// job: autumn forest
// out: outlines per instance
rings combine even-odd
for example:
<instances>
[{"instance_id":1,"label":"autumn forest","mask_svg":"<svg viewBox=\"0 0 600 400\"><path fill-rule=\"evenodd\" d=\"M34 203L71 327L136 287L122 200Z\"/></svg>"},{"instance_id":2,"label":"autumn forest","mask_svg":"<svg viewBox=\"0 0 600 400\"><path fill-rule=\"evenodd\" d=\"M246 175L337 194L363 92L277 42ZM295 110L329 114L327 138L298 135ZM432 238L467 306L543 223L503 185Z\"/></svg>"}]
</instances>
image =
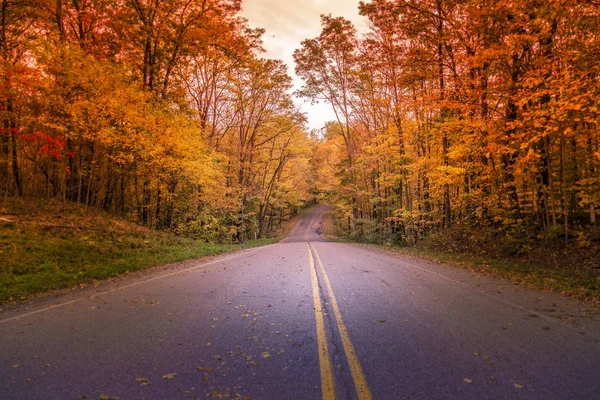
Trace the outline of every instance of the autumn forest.
<instances>
[{"instance_id":1,"label":"autumn forest","mask_svg":"<svg viewBox=\"0 0 600 400\"><path fill-rule=\"evenodd\" d=\"M500 226L584 243L588 231L597 223L600 194L600 3L593 1L553 0L370 0L357 5L369 28L362 33L347 19L330 15L321 16L321 35L304 40L294 53L295 73L304 83L296 90L284 62L263 58L261 29L254 29L240 16L241 0L2 0L0 34L0 191L1 197L52 198L106 211L154 228L213 242L240 242L269 234L288 216L317 201L334 205L338 232L358 240L410 244L457 224ZM323 102L335 112L335 119L319 130L309 130L299 102Z\"/></svg>"}]
</instances>

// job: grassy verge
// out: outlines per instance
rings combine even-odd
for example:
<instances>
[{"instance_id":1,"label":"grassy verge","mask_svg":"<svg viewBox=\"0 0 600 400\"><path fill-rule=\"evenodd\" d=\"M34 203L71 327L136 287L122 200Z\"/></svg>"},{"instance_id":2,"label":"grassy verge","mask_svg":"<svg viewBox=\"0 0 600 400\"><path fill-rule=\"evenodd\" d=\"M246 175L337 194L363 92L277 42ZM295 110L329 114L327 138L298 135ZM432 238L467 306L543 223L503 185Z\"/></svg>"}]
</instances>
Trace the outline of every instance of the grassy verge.
<instances>
[{"instance_id":1,"label":"grassy verge","mask_svg":"<svg viewBox=\"0 0 600 400\"><path fill-rule=\"evenodd\" d=\"M485 247L481 242L479 247L457 246L451 232L443 232L434 237L420 242L418 246L412 247L403 247L367 244L367 246L383 249L401 255L420 258L470 270L478 273L509 280L532 289L553 292L578 299L600 307L600 265L595 252L582 251L575 248L570 250L571 257L559 257L560 251L554 248L545 249L550 257L542 258L534 253L527 256L521 254L512 256L498 254L490 255L489 243ZM325 220L323 226L324 235L328 240L350 242L348 238L341 236L331 214ZM549 258L559 259L556 262L547 262ZM575 252L579 252L578 257L573 256ZM488 248L489 252L483 251L483 248ZM467 240L463 234L463 243ZM477 235L476 231L471 235ZM444 236L443 240L438 236Z\"/></svg>"},{"instance_id":2,"label":"grassy verge","mask_svg":"<svg viewBox=\"0 0 600 400\"><path fill-rule=\"evenodd\" d=\"M82 283L130 272L151 266L218 254L242 248L271 244L276 239L265 239L248 242L242 245L211 244L162 232L157 232L102 213L90 214L79 208L65 208L58 204L44 204L21 201L8 209L12 211L0 215L0 303L22 300L31 295L51 290L73 287Z\"/></svg>"}]
</instances>

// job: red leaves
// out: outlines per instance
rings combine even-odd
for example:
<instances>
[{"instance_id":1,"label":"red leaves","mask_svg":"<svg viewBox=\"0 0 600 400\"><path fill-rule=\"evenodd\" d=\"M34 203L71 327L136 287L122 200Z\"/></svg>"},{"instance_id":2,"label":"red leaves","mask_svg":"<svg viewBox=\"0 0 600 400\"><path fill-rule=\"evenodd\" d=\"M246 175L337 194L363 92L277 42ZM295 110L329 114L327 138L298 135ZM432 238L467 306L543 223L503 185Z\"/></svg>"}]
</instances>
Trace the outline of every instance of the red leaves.
<instances>
[{"instance_id":1,"label":"red leaves","mask_svg":"<svg viewBox=\"0 0 600 400\"><path fill-rule=\"evenodd\" d=\"M20 135L20 140L38 145L38 154L44 156L50 156L56 160L60 160L65 155L72 158L76 154L72 151L64 152L65 144L65 139L62 137L54 137L46 133L37 131L30 134L24 134Z\"/></svg>"},{"instance_id":2,"label":"red leaves","mask_svg":"<svg viewBox=\"0 0 600 400\"><path fill-rule=\"evenodd\" d=\"M18 128L0 128L0 135L5 134L8 136L8 135L12 133L16 134L20 133L20 129ZM2 111L2 107L0 105L0 111Z\"/></svg>"},{"instance_id":3,"label":"red leaves","mask_svg":"<svg viewBox=\"0 0 600 400\"><path fill-rule=\"evenodd\" d=\"M10 99L14 102L17 103L28 96L34 95L38 90L41 73L34 68L21 65L7 67L5 66L0 66L0 74L4 79L0 80L0 99L3 100Z\"/></svg>"}]
</instances>

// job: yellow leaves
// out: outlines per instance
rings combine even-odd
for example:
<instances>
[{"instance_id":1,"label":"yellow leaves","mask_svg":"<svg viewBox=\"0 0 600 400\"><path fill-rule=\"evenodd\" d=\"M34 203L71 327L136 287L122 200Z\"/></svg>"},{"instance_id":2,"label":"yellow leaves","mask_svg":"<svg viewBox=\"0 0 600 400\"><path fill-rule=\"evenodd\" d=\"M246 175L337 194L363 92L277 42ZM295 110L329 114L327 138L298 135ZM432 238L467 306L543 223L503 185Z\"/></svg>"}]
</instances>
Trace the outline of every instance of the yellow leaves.
<instances>
[{"instance_id":1,"label":"yellow leaves","mask_svg":"<svg viewBox=\"0 0 600 400\"><path fill-rule=\"evenodd\" d=\"M463 177L466 171L464 167L446 166L441 165L435 168L436 173L435 176L441 179L444 179L444 181L453 182L454 179L461 178Z\"/></svg>"}]
</instances>

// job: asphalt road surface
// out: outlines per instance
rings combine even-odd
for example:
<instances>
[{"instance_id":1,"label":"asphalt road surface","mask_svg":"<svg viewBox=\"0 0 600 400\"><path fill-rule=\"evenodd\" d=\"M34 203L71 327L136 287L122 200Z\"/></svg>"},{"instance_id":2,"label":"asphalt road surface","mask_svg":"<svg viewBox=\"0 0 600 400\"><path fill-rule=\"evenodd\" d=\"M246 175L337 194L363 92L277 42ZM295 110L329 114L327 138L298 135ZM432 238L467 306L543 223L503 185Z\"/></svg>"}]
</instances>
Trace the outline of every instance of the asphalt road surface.
<instances>
[{"instance_id":1,"label":"asphalt road surface","mask_svg":"<svg viewBox=\"0 0 600 400\"><path fill-rule=\"evenodd\" d=\"M551 294L531 292L506 281L477 276L468 271L396 255L364 246L326 242L318 233L326 206L318 206L309 211L284 242L210 259L191 261L163 267L71 293L38 299L0 312L0 400L19 399L303 399L600 399L600 324L597 314L582 305Z\"/></svg>"}]
</instances>

